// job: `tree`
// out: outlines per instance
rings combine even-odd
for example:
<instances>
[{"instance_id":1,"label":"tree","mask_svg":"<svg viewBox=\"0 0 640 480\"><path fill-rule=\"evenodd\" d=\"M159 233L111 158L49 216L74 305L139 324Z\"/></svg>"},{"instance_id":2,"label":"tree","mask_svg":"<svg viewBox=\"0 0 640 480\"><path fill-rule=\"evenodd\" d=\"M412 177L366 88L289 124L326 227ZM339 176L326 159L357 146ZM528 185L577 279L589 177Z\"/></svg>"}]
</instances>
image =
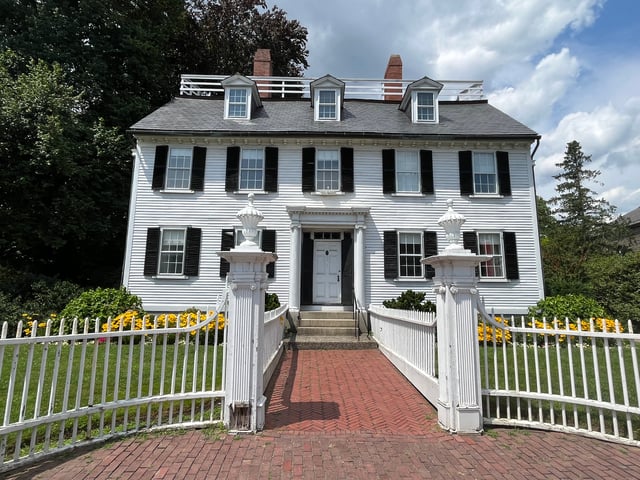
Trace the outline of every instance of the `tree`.
<instances>
[{"instance_id":1,"label":"tree","mask_svg":"<svg viewBox=\"0 0 640 480\"><path fill-rule=\"evenodd\" d=\"M122 258L114 259L112 252L121 250L124 239L129 166L119 160L128 149L128 143L116 129L106 127L102 121L87 122L87 102L66 80L64 71L59 64L48 65L45 61L28 61L25 73L17 73L25 61L12 52L0 53L0 158L4 167L0 171L0 258L1 265L87 282L91 276L111 266L111 278L117 275Z\"/></svg>"},{"instance_id":2,"label":"tree","mask_svg":"<svg viewBox=\"0 0 640 480\"><path fill-rule=\"evenodd\" d=\"M592 157L584 154L580 145L576 140L567 144L564 160L555 165L563 170L553 177L559 182L556 186L557 195L548 202L554 207L551 211L557 222L549 221L549 215L542 214L547 222L548 238L542 242L543 249L545 273L547 280L548 293L555 295L559 294L582 293L590 287L585 266L587 261L595 255L616 254L626 232L626 226L614 220L615 208L603 199L596 198L597 193L589 188L588 183L596 183L600 172L586 168Z\"/></svg>"},{"instance_id":3,"label":"tree","mask_svg":"<svg viewBox=\"0 0 640 480\"><path fill-rule=\"evenodd\" d=\"M284 11L275 6L268 10L265 0L188 0L190 20L186 38L189 43L183 50L189 73L208 74L235 74L252 75L253 56L258 48L271 49L273 76L300 76L304 69L308 67L306 46L307 38L307 29L296 20L288 20Z\"/></svg>"}]
</instances>

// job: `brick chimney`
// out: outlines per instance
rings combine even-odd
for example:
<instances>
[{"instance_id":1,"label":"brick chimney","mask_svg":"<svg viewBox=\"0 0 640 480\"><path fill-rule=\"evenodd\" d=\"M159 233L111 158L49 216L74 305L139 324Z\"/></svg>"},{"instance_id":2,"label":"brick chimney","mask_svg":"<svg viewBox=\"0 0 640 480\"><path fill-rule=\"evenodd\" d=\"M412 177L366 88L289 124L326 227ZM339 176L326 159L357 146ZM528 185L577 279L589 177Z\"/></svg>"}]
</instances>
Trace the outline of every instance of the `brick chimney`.
<instances>
[{"instance_id":1,"label":"brick chimney","mask_svg":"<svg viewBox=\"0 0 640 480\"><path fill-rule=\"evenodd\" d=\"M272 64L271 60L270 49L258 49L255 54L253 68L253 75L261 77L272 76ZM261 98L267 98L271 97L271 93L260 91L261 89L269 88L269 83L259 82L258 86Z\"/></svg>"},{"instance_id":2,"label":"brick chimney","mask_svg":"<svg viewBox=\"0 0 640 480\"><path fill-rule=\"evenodd\" d=\"M392 54L389 59L385 72L384 79L398 80L402 80L402 60L399 54ZM389 101L395 101L400 102L402 99L402 83L386 82L384 84L386 90L393 86L394 90L389 90L393 93L385 93L384 100Z\"/></svg>"}]
</instances>

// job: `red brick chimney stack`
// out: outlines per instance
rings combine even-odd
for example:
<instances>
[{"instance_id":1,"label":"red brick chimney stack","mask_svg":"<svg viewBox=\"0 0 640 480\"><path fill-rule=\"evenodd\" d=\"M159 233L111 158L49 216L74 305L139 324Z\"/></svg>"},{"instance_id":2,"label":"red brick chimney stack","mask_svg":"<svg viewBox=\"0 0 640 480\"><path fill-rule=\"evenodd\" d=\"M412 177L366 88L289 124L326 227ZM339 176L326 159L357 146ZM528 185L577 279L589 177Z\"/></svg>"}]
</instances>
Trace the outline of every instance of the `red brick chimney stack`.
<instances>
[{"instance_id":1,"label":"red brick chimney stack","mask_svg":"<svg viewBox=\"0 0 640 480\"><path fill-rule=\"evenodd\" d=\"M392 54L389 59L384 76L385 79L398 80L402 80L402 60L399 54ZM401 102L402 98L402 90L401 92L402 83L385 82L385 88L387 89L391 87L398 88L397 90L389 90L393 93L385 93L384 100Z\"/></svg>"},{"instance_id":2,"label":"red brick chimney stack","mask_svg":"<svg viewBox=\"0 0 640 480\"><path fill-rule=\"evenodd\" d=\"M271 60L270 49L258 49L254 57L253 71L253 75L259 77L272 76L272 64ZM271 94L267 92L260 92L260 98L267 98L271 97ZM268 88L268 85L263 82L259 82L259 90L261 85Z\"/></svg>"}]
</instances>

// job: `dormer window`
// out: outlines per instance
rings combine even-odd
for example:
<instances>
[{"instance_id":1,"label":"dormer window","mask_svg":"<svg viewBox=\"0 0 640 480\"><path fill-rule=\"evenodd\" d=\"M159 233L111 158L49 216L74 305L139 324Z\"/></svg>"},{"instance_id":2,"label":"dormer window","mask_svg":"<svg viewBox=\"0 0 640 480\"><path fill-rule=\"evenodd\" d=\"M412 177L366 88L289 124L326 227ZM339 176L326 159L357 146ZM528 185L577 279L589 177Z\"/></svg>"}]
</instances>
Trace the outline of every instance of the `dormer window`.
<instances>
[{"instance_id":1,"label":"dormer window","mask_svg":"<svg viewBox=\"0 0 640 480\"><path fill-rule=\"evenodd\" d=\"M335 90L319 90L318 93L318 120L336 120L336 114L337 110L336 105L336 99L337 95Z\"/></svg>"},{"instance_id":2,"label":"dormer window","mask_svg":"<svg viewBox=\"0 0 640 480\"><path fill-rule=\"evenodd\" d=\"M406 91L400 104L399 109L408 113L411 117L412 123L438 123L438 93L443 89L443 84L425 77L408 85Z\"/></svg>"},{"instance_id":3,"label":"dormer window","mask_svg":"<svg viewBox=\"0 0 640 480\"><path fill-rule=\"evenodd\" d=\"M249 90L245 88L231 88L229 91L229 96L227 106L227 118L248 118L247 112L249 111L248 104Z\"/></svg>"},{"instance_id":4,"label":"dormer window","mask_svg":"<svg viewBox=\"0 0 640 480\"><path fill-rule=\"evenodd\" d=\"M251 119L254 108L262 106L255 81L241 75L234 75L221 81L225 96L225 100L224 118L238 120Z\"/></svg>"},{"instance_id":5,"label":"dormer window","mask_svg":"<svg viewBox=\"0 0 640 480\"><path fill-rule=\"evenodd\" d=\"M311 90L311 95L312 105L314 109L314 119L317 121L337 121L341 120L341 112L344 95L345 83L329 75L323 77L312 82L310 86Z\"/></svg>"}]
</instances>

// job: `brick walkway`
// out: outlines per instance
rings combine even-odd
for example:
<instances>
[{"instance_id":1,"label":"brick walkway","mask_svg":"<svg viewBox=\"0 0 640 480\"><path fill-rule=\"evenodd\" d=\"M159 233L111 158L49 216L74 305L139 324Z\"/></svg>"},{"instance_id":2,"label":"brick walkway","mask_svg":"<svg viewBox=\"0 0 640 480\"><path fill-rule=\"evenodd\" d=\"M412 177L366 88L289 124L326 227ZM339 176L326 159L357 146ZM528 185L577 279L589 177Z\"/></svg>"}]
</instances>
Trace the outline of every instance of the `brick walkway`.
<instances>
[{"instance_id":1,"label":"brick walkway","mask_svg":"<svg viewBox=\"0 0 640 480\"><path fill-rule=\"evenodd\" d=\"M182 433L141 436L62 458L44 462L34 469L13 473L8 479L268 479L291 478L327 479L488 479L499 478L522 479L550 478L571 479L640 479L640 449L564 434L523 430L493 429L483 436L448 435L437 426L435 411L377 350L357 351L325 351L303 350L287 352L272 387L265 431L255 436L232 436L212 429Z\"/></svg>"}]
</instances>

